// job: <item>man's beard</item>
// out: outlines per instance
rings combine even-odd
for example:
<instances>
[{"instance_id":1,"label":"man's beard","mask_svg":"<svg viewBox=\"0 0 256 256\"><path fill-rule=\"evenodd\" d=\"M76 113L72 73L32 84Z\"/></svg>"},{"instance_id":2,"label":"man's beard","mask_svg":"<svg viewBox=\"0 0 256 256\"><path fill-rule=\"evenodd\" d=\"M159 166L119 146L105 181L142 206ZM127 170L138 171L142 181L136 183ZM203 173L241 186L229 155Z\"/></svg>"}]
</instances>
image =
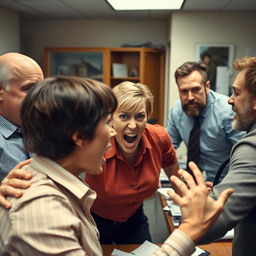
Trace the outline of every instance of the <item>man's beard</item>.
<instances>
[{"instance_id":1,"label":"man's beard","mask_svg":"<svg viewBox=\"0 0 256 256\"><path fill-rule=\"evenodd\" d=\"M252 109L252 104L250 99L246 99L243 106L236 114L236 118L232 123L232 128L237 130L244 131L250 131L251 128L255 122L255 113Z\"/></svg>"},{"instance_id":2,"label":"man's beard","mask_svg":"<svg viewBox=\"0 0 256 256\"><path fill-rule=\"evenodd\" d=\"M196 117L201 116L199 115L203 112L204 106L202 106L198 103L187 103L189 104L182 105L183 110L188 116L192 117ZM193 106L190 105L193 104Z\"/></svg>"}]
</instances>

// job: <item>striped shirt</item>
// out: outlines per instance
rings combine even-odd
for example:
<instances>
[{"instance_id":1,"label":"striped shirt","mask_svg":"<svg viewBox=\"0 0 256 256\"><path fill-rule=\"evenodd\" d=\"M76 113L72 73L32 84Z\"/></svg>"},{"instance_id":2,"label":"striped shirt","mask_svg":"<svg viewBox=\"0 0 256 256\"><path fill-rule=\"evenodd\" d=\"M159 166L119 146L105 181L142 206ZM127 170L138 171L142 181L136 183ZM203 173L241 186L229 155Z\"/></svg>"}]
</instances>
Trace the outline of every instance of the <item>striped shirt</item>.
<instances>
[{"instance_id":1,"label":"striped shirt","mask_svg":"<svg viewBox=\"0 0 256 256\"><path fill-rule=\"evenodd\" d=\"M96 193L92 190L78 178L73 175L51 160L41 157L35 156L30 164L23 168L32 173L32 185L27 189L23 191L24 195L20 198L10 198L13 207L8 211L0 207L0 256L4 251L8 255L24 255L28 256L47 255L87 255L94 256L102 255L102 250L98 240L98 232L94 221L90 213L90 208L96 197Z\"/></svg>"},{"instance_id":2,"label":"striped shirt","mask_svg":"<svg viewBox=\"0 0 256 256\"><path fill-rule=\"evenodd\" d=\"M0 255L13 255L17 256L24 255L28 256L51 255L61 255L78 256L82 255L99 256L103 255L101 247L98 240L98 231L94 221L90 213L90 209L96 197L96 193L92 190L78 178L71 174L56 163L48 159L36 156L34 156L30 165L23 167L33 175L32 184L28 189L24 190L22 198L9 198L12 204L12 208L8 211L0 207ZM187 256L192 254L195 249L194 244L191 239L179 230L175 230L159 249L152 256Z\"/></svg>"}]
</instances>

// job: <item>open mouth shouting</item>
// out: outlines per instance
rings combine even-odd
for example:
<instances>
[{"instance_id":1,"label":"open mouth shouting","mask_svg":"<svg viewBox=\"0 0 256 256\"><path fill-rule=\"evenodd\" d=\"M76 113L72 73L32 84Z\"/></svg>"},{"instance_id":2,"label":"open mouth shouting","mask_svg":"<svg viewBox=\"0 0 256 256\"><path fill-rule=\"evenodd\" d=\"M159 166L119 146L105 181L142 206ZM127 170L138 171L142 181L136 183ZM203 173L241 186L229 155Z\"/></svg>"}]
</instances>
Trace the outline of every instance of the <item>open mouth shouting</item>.
<instances>
[{"instance_id":1,"label":"open mouth shouting","mask_svg":"<svg viewBox=\"0 0 256 256\"><path fill-rule=\"evenodd\" d=\"M124 136L123 136L126 147L130 148L135 146L136 144L137 134L124 134Z\"/></svg>"}]
</instances>

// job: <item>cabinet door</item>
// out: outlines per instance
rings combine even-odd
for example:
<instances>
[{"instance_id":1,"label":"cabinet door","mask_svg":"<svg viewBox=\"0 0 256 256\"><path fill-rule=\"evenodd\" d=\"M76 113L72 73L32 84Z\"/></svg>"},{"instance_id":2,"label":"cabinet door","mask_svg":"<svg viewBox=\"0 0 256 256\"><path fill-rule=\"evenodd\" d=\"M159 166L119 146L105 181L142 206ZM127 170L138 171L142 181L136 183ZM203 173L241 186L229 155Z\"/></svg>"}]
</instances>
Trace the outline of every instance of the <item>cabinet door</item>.
<instances>
[{"instance_id":1,"label":"cabinet door","mask_svg":"<svg viewBox=\"0 0 256 256\"><path fill-rule=\"evenodd\" d=\"M110 85L113 87L118 84L124 81L129 81L136 82L134 83L140 82L140 51L136 50L129 49L127 50L123 49L121 50L111 50L110 55L111 74L110 79Z\"/></svg>"},{"instance_id":2,"label":"cabinet door","mask_svg":"<svg viewBox=\"0 0 256 256\"><path fill-rule=\"evenodd\" d=\"M104 50L102 49L90 48L45 48L45 76L51 76L59 74L68 75L72 75L91 78L96 80L103 81L103 72Z\"/></svg>"},{"instance_id":3,"label":"cabinet door","mask_svg":"<svg viewBox=\"0 0 256 256\"><path fill-rule=\"evenodd\" d=\"M150 122L155 123L163 124L163 120L164 98L164 54L163 50L158 52L145 52L143 59L142 57L143 74L144 72L141 82L145 84L149 87L151 91L154 96L154 109Z\"/></svg>"}]
</instances>

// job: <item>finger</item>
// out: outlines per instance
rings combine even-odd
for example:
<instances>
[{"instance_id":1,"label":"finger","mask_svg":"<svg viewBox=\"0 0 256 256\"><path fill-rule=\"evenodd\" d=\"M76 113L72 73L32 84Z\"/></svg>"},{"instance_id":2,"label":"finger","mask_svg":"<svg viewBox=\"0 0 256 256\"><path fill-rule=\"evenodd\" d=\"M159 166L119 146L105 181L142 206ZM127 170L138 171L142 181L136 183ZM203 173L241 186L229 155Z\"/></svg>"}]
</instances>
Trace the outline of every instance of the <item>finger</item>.
<instances>
[{"instance_id":1,"label":"finger","mask_svg":"<svg viewBox=\"0 0 256 256\"><path fill-rule=\"evenodd\" d=\"M31 163L32 159L28 159L26 160L21 162L17 164L14 168L14 169L18 168L16 169L21 169L22 167Z\"/></svg>"},{"instance_id":2,"label":"finger","mask_svg":"<svg viewBox=\"0 0 256 256\"><path fill-rule=\"evenodd\" d=\"M15 188L8 185L3 185L5 184L1 185L0 190L0 194L2 197L5 196L10 196L15 197L17 198L22 196L23 192L20 190Z\"/></svg>"},{"instance_id":3,"label":"finger","mask_svg":"<svg viewBox=\"0 0 256 256\"><path fill-rule=\"evenodd\" d=\"M219 196L217 200L218 203L223 207L229 197L233 192L233 189L229 188L229 189L224 190Z\"/></svg>"},{"instance_id":4,"label":"finger","mask_svg":"<svg viewBox=\"0 0 256 256\"><path fill-rule=\"evenodd\" d=\"M0 205L7 209L10 209L12 205L11 204L10 202L5 199L6 198L0 195Z\"/></svg>"},{"instance_id":5,"label":"finger","mask_svg":"<svg viewBox=\"0 0 256 256\"><path fill-rule=\"evenodd\" d=\"M184 181L189 188L192 188L196 186L196 185L195 181L193 177L188 171L182 170L181 169L180 173Z\"/></svg>"},{"instance_id":6,"label":"finger","mask_svg":"<svg viewBox=\"0 0 256 256\"><path fill-rule=\"evenodd\" d=\"M3 183L8 183L8 181L14 178L28 180L30 180L32 177L31 173L29 173L29 172L22 169L19 169L15 167L7 176L2 182Z\"/></svg>"},{"instance_id":7,"label":"finger","mask_svg":"<svg viewBox=\"0 0 256 256\"><path fill-rule=\"evenodd\" d=\"M13 178L14 179L8 180L5 184L5 185L10 186L14 188L26 189L26 188L30 187L31 183L30 181Z\"/></svg>"},{"instance_id":8,"label":"finger","mask_svg":"<svg viewBox=\"0 0 256 256\"><path fill-rule=\"evenodd\" d=\"M213 182L207 181L205 183L207 187L212 189L213 187Z\"/></svg>"},{"instance_id":9,"label":"finger","mask_svg":"<svg viewBox=\"0 0 256 256\"><path fill-rule=\"evenodd\" d=\"M171 182L175 185L182 194L183 195L185 195L187 193L188 189L185 183L177 177L173 175L173 176L170 177ZM185 172L187 171L181 170Z\"/></svg>"},{"instance_id":10,"label":"finger","mask_svg":"<svg viewBox=\"0 0 256 256\"><path fill-rule=\"evenodd\" d=\"M203 175L199 168L198 167L194 162L189 162L189 166L194 175L195 178L198 185L205 184Z\"/></svg>"},{"instance_id":11,"label":"finger","mask_svg":"<svg viewBox=\"0 0 256 256\"><path fill-rule=\"evenodd\" d=\"M173 201L179 205L180 207L182 204L182 197L181 197L175 192L171 190L167 190L169 191L167 192Z\"/></svg>"}]
</instances>

